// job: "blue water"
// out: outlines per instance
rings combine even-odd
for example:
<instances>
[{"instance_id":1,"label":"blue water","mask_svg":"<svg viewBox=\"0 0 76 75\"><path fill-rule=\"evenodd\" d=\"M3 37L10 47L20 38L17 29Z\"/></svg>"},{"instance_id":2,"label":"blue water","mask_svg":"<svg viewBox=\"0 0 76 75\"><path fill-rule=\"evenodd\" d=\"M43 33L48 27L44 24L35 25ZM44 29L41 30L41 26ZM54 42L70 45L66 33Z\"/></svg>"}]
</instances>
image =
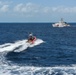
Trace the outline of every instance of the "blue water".
<instances>
[{"instance_id":1,"label":"blue water","mask_svg":"<svg viewBox=\"0 0 76 75\"><path fill-rule=\"evenodd\" d=\"M10 51L12 52L7 52L8 53L2 56L5 62L7 62L9 64L15 64L17 66L28 66L32 67L30 66L39 67L54 67L59 66L59 67L63 65L66 67L67 66L71 66L73 63L75 66L76 62L76 27L76 23L70 23L71 25L71 27L57 28L52 27L52 23L0 23L0 43L1 45L7 43L13 43L18 40L20 40L27 39L28 37L29 32L31 32L38 38L42 39L45 42L37 46L31 48L27 48L27 49L21 52L16 52ZM65 72L64 74L60 72L61 67L54 73L51 73L50 75L65 75ZM40 75L44 75L48 74L49 75L49 72L48 69L45 74L42 74L41 71L39 71ZM15 74L19 75L19 73L13 72L12 71L11 75L17 73ZM70 72L74 75L75 73L76 75L76 73L69 71ZM6 52L1 52L4 54ZM31 75L29 74L27 73L27 75ZM55 74L57 72L59 73ZM1 60L2 62L2 59ZM11 62L8 62L9 61ZM7 70L8 72L8 69ZM36 75L36 72L35 73Z\"/></svg>"}]
</instances>

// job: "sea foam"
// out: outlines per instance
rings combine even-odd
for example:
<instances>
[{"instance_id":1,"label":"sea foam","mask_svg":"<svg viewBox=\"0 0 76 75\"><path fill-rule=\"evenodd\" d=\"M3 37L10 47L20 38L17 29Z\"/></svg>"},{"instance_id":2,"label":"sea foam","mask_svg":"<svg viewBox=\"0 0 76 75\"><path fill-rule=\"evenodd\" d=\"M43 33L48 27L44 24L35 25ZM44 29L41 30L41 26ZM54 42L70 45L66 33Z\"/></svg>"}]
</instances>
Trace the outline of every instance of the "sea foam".
<instances>
[{"instance_id":1,"label":"sea foam","mask_svg":"<svg viewBox=\"0 0 76 75\"><path fill-rule=\"evenodd\" d=\"M13 43L6 43L2 45L0 45L0 52L7 51L7 52L11 51L18 52L25 50L29 47L33 47L42 43L43 43L43 40L39 39L37 39L34 44L30 44L26 42L28 40L20 40Z\"/></svg>"}]
</instances>

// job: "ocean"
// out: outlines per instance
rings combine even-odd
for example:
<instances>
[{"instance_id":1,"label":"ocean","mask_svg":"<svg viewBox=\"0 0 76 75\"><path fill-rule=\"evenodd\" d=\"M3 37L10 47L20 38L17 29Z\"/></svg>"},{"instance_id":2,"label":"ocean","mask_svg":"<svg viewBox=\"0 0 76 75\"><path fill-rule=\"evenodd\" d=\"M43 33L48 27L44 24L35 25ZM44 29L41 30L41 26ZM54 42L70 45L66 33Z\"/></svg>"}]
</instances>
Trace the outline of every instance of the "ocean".
<instances>
[{"instance_id":1,"label":"ocean","mask_svg":"<svg viewBox=\"0 0 76 75\"><path fill-rule=\"evenodd\" d=\"M58 28L56 27L52 27L52 23L0 23L0 75L76 75L76 23L70 23L71 26L69 27ZM34 36L43 41L40 44L32 46L33 47L26 47L26 41L30 32L32 32ZM14 51L16 50L20 52L18 52Z\"/></svg>"}]
</instances>

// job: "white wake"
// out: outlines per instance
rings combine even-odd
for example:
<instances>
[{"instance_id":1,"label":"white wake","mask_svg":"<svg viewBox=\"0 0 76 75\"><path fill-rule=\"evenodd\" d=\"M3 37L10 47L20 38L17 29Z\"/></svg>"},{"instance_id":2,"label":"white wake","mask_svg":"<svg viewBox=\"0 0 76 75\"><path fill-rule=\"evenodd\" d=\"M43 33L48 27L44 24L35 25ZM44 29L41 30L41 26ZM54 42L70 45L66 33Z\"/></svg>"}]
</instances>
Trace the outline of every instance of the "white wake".
<instances>
[{"instance_id":1,"label":"white wake","mask_svg":"<svg viewBox=\"0 0 76 75\"><path fill-rule=\"evenodd\" d=\"M31 44L31 45L25 41L27 41L28 40L23 40L17 41L14 43L6 43L2 45L0 45L0 52L7 51L7 52L11 51L18 52L22 51L28 48L29 47L33 47L42 43L43 43L43 40L39 39L37 39L34 44Z\"/></svg>"}]
</instances>

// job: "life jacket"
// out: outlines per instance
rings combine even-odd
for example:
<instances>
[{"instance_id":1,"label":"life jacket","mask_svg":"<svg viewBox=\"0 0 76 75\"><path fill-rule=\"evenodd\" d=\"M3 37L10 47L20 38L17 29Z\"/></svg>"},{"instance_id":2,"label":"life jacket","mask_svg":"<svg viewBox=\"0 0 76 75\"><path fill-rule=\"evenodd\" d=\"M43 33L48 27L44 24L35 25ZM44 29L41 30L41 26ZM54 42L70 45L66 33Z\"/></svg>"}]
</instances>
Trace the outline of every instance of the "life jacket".
<instances>
[{"instance_id":1,"label":"life jacket","mask_svg":"<svg viewBox=\"0 0 76 75\"><path fill-rule=\"evenodd\" d=\"M34 35L34 37L32 41L31 40L32 44L36 41L36 37Z\"/></svg>"},{"instance_id":2,"label":"life jacket","mask_svg":"<svg viewBox=\"0 0 76 75\"><path fill-rule=\"evenodd\" d=\"M31 38L27 40L33 44L36 40L36 37L34 36Z\"/></svg>"}]
</instances>

